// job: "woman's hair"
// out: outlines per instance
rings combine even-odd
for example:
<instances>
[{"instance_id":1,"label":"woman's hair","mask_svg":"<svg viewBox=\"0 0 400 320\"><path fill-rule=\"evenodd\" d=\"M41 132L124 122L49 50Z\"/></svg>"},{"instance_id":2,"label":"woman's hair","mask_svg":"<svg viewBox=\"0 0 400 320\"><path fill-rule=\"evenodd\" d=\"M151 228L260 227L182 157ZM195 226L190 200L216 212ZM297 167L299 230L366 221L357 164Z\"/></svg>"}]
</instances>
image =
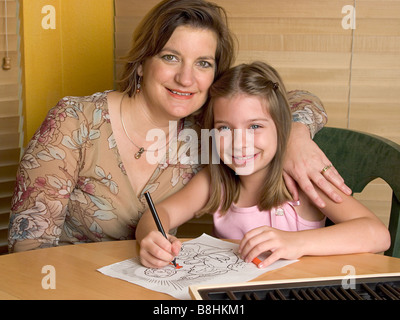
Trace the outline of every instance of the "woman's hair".
<instances>
[{"instance_id":1,"label":"woman's hair","mask_svg":"<svg viewBox=\"0 0 400 320\"><path fill-rule=\"evenodd\" d=\"M210 88L210 102L204 112L203 124L205 128L210 130L214 128L213 105L216 99L223 97L230 97L240 94L244 94L259 97L267 101L268 111L275 124L277 131L277 151L270 163L267 177L261 191L261 197L258 204L260 210L268 210L281 204L291 199L283 179L283 162L291 127L292 117L284 85L277 71L270 66L262 62L254 62L250 64L242 64L230 69L219 78ZM210 198L207 204L198 214L208 213L212 213L220 209L222 213L227 211L233 202L238 200L240 190L239 177L233 170L226 165L220 164L215 164L210 161L211 190L210 194ZM209 151L212 158L212 145Z\"/></svg>"},{"instance_id":2,"label":"woman's hair","mask_svg":"<svg viewBox=\"0 0 400 320\"><path fill-rule=\"evenodd\" d=\"M127 56L123 59L126 63L120 81L120 91L124 92L131 96L135 95L137 90L139 81L138 68L145 60L158 54L163 48L170 38L175 29L179 26L191 26L196 28L207 29L215 32L217 36L216 63L216 69L215 78L217 78L230 67L235 58L234 54L235 50L235 45L233 36L228 27L226 11L221 7L213 3L202 0L164 0L151 9L135 30L133 34L133 41L131 49Z\"/></svg>"}]
</instances>

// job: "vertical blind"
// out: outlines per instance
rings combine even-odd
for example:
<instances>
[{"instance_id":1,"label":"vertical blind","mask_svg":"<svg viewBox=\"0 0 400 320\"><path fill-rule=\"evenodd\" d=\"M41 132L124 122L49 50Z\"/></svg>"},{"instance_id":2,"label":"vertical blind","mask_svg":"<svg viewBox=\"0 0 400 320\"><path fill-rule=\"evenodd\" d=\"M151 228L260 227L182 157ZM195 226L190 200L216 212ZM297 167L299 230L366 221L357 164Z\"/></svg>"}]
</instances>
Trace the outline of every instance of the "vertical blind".
<instances>
[{"instance_id":1,"label":"vertical blind","mask_svg":"<svg viewBox=\"0 0 400 320\"><path fill-rule=\"evenodd\" d=\"M20 122L21 117L19 93L20 83L19 75L20 69L18 62L18 35L17 31L18 27L18 8L16 0L0 0L0 57L2 64L8 48L8 56L11 60L11 67L8 71L0 67L0 254L7 252L7 234L12 192L14 188L15 176L20 155L20 137L22 136Z\"/></svg>"}]
</instances>

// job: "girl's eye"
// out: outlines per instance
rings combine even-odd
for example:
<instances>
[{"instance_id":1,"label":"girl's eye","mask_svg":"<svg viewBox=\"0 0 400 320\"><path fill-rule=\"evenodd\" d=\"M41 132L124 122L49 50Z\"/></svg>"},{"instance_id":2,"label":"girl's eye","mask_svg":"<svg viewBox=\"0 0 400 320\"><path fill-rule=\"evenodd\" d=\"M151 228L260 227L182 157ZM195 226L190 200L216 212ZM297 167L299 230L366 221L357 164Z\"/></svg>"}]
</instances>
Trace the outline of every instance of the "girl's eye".
<instances>
[{"instance_id":1,"label":"girl's eye","mask_svg":"<svg viewBox=\"0 0 400 320\"><path fill-rule=\"evenodd\" d=\"M250 129L256 130L255 129L261 128L261 126L256 124L254 124L250 126Z\"/></svg>"},{"instance_id":2,"label":"girl's eye","mask_svg":"<svg viewBox=\"0 0 400 320\"><path fill-rule=\"evenodd\" d=\"M229 130L231 129L227 126L221 126L217 128L219 131L224 131Z\"/></svg>"}]
</instances>

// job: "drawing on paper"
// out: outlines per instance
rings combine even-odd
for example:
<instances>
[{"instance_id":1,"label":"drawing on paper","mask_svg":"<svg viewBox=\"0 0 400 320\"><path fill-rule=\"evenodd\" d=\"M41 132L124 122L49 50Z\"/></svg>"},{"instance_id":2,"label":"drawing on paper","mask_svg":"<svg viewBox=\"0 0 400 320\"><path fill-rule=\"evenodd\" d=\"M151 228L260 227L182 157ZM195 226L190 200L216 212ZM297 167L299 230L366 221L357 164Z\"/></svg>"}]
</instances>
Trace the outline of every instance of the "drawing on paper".
<instances>
[{"instance_id":1,"label":"drawing on paper","mask_svg":"<svg viewBox=\"0 0 400 320\"><path fill-rule=\"evenodd\" d=\"M176 260L181 268L175 268L172 264L159 269L147 268L141 265L139 258L129 259L106 266L97 270L103 273L103 274L130 282L152 290L169 294L179 299L191 299L187 288L192 285L200 285L222 283L242 282L248 281L270 270L282 267L291 263L295 262L295 260L280 260L263 269L259 269L252 263L246 263L237 255L238 244L214 238L208 235L204 234L197 238L183 243L180 253Z\"/></svg>"},{"instance_id":2,"label":"drawing on paper","mask_svg":"<svg viewBox=\"0 0 400 320\"><path fill-rule=\"evenodd\" d=\"M177 259L181 268L176 268L172 265L165 266L164 268L159 269L145 268L141 266L139 260L135 258L137 267L131 264L127 265L113 265L112 270L118 272L130 277L140 278L143 281L157 285L173 287L176 290L182 290L190 284L200 281L202 282L213 277L231 272L236 272L241 270L245 266L245 262L239 258L236 252L231 248L221 248L214 246L196 242L192 243L184 243Z\"/></svg>"}]
</instances>

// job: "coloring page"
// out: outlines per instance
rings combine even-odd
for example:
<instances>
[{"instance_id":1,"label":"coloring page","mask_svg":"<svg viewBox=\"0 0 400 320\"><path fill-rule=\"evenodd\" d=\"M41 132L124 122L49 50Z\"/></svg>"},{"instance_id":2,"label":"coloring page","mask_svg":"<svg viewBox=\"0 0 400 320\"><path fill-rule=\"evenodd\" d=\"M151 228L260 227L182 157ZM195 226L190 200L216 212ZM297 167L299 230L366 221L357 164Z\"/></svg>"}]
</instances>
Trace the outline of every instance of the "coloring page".
<instances>
[{"instance_id":1,"label":"coloring page","mask_svg":"<svg viewBox=\"0 0 400 320\"><path fill-rule=\"evenodd\" d=\"M239 256L237 252L238 244L217 239L204 234L197 238L183 243L181 251L176 259L177 267L173 266L172 264L159 269L147 268L140 264L139 258L130 259L98 269L103 274L130 282L152 290L169 294L179 299L190 299L188 287L192 285L198 285L241 282L248 281L264 273L287 265L297 261L298 260L280 260L269 266L263 269L259 269L254 263L245 263Z\"/></svg>"}]
</instances>

